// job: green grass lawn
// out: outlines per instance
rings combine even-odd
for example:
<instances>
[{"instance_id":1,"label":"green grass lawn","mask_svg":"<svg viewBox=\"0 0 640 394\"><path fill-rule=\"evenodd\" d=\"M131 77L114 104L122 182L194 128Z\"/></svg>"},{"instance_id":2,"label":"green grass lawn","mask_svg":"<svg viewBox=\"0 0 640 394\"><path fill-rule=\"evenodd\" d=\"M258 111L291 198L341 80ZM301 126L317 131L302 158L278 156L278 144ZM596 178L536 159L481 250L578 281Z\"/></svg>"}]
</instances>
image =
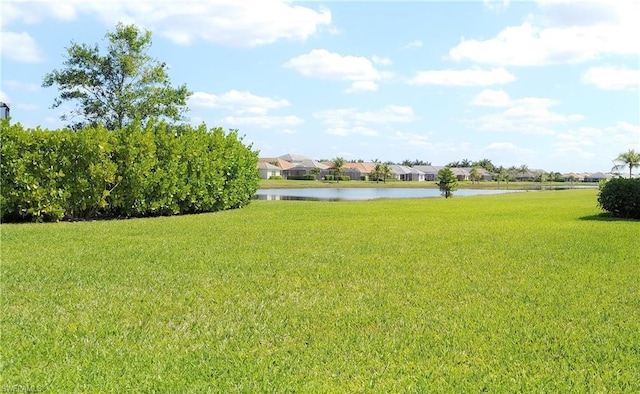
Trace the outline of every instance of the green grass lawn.
<instances>
[{"instance_id":1,"label":"green grass lawn","mask_svg":"<svg viewBox=\"0 0 640 394\"><path fill-rule=\"evenodd\" d=\"M449 392L639 392L640 384L640 222L602 218L596 204L597 190L573 190L470 197L337 202L255 201L246 209L190 216L95 222L1 225L2 278L0 387L3 391L28 389L49 392Z\"/></svg>"}]
</instances>

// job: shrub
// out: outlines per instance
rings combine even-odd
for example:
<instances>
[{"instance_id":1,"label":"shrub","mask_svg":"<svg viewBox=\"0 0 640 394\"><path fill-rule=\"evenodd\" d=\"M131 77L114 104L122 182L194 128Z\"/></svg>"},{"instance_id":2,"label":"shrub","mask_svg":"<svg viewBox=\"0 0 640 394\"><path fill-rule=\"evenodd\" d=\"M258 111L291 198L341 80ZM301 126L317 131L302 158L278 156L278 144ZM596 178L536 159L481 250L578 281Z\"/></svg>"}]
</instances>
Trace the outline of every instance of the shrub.
<instances>
[{"instance_id":1,"label":"shrub","mask_svg":"<svg viewBox=\"0 0 640 394\"><path fill-rule=\"evenodd\" d=\"M331 174L326 174L328 175L325 175L324 179L327 181L331 181L335 180L335 176Z\"/></svg>"},{"instance_id":2,"label":"shrub","mask_svg":"<svg viewBox=\"0 0 640 394\"><path fill-rule=\"evenodd\" d=\"M341 175L340 177L339 175L339 180L342 181L351 181L350 176Z\"/></svg>"},{"instance_id":3,"label":"shrub","mask_svg":"<svg viewBox=\"0 0 640 394\"><path fill-rule=\"evenodd\" d=\"M598 196L598 203L601 208L614 216L624 218L631 218L640 219L640 179L613 178L606 182L602 187Z\"/></svg>"},{"instance_id":4,"label":"shrub","mask_svg":"<svg viewBox=\"0 0 640 394\"><path fill-rule=\"evenodd\" d=\"M314 180L316 179L315 175L311 174L305 174L307 175L293 176L289 176L288 179L291 180Z\"/></svg>"},{"instance_id":5,"label":"shrub","mask_svg":"<svg viewBox=\"0 0 640 394\"><path fill-rule=\"evenodd\" d=\"M273 175L269 177L269 180L281 180L284 178L280 175Z\"/></svg>"},{"instance_id":6,"label":"shrub","mask_svg":"<svg viewBox=\"0 0 640 394\"><path fill-rule=\"evenodd\" d=\"M4 221L53 221L63 219L82 219L94 217L117 217L150 216L217 211L242 207L250 202L259 185L258 152L243 144L235 129L225 133L221 128L207 129L205 125L198 127L150 122L143 128L138 122L113 132L100 127L89 127L74 131L67 129L60 130L26 129L19 124L10 124L4 119L0 124L0 176L0 218Z\"/></svg>"}]
</instances>

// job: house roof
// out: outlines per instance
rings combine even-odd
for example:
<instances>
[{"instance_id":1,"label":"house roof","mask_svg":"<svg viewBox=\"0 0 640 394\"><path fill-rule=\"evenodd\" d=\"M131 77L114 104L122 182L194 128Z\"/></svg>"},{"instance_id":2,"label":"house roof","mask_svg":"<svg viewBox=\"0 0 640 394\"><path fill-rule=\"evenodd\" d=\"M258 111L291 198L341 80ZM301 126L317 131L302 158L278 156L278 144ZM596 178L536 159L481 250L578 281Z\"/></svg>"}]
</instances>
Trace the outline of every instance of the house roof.
<instances>
[{"instance_id":1,"label":"house roof","mask_svg":"<svg viewBox=\"0 0 640 394\"><path fill-rule=\"evenodd\" d=\"M467 168L453 167L455 168L451 168L452 173L457 176L468 176L469 174L469 170L468 172Z\"/></svg>"},{"instance_id":2,"label":"house roof","mask_svg":"<svg viewBox=\"0 0 640 394\"><path fill-rule=\"evenodd\" d=\"M429 165L417 165L413 167L413 168L423 172L426 174L437 174L440 168L438 167L433 166Z\"/></svg>"},{"instance_id":3,"label":"house roof","mask_svg":"<svg viewBox=\"0 0 640 394\"><path fill-rule=\"evenodd\" d=\"M372 163L354 162L348 162L350 163L345 163L345 167L355 170L359 171L361 173L370 173L374 170L374 166Z\"/></svg>"},{"instance_id":4,"label":"house roof","mask_svg":"<svg viewBox=\"0 0 640 394\"><path fill-rule=\"evenodd\" d=\"M259 157L258 162L264 162L269 163L278 167L281 169L285 170L293 167L295 165L285 160L278 158L260 158Z\"/></svg>"},{"instance_id":5,"label":"house roof","mask_svg":"<svg viewBox=\"0 0 640 394\"><path fill-rule=\"evenodd\" d=\"M610 175L602 173L603 172L598 172L590 174L589 174L585 176L585 178L596 179L606 179L610 178Z\"/></svg>"},{"instance_id":6,"label":"house roof","mask_svg":"<svg viewBox=\"0 0 640 394\"><path fill-rule=\"evenodd\" d=\"M314 168L327 169L330 167L329 166L314 160L308 159L296 164L293 168Z\"/></svg>"},{"instance_id":7,"label":"house roof","mask_svg":"<svg viewBox=\"0 0 640 394\"><path fill-rule=\"evenodd\" d=\"M292 154L288 153L277 157L280 159L282 159L292 163L298 163L302 162L306 160L311 160L311 159L305 156L298 154Z\"/></svg>"},{"instance_id":8,"label":"house roof","mask_svg":"<svg viewBox=\"0 0 640 394\"><path fill-rule=\"evenodd\" d=\"M411 167L395 164L397 165L390 165L389 167L392 173L397 174L423 174L425 173L417 169Z\"/></svg>"},{"instance_id":9,"label":"house roof","mask_svg":"<svg viewBox=\"0 0 640 394\"><path fill-rule=\"evenodd\" d=\"M268 162L261 162L259 161L257 165L259 169L266 170L281 170L281 168L272 164Z\"/></svg>"}]
</instances>

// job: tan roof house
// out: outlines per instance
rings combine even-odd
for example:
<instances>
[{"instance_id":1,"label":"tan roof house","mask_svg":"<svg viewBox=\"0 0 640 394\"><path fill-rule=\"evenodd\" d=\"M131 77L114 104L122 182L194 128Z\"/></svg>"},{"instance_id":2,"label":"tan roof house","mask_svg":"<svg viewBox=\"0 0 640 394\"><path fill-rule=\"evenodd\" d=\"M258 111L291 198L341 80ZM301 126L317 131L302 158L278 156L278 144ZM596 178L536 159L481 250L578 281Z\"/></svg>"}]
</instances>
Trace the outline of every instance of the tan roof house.
<instances>
[{"instance_id":1,"label":"tan roof house","mask_svg":"<svg viewBox=\"0 0 640 394\"><path fill-rule=\"evenodd\" d=\"M269 179L272 177L277 176L281 176L281 168L272 164L268 162L258 162L257 166L260 172L260 175L262 179Z\"/></svg>"}]
</instances>

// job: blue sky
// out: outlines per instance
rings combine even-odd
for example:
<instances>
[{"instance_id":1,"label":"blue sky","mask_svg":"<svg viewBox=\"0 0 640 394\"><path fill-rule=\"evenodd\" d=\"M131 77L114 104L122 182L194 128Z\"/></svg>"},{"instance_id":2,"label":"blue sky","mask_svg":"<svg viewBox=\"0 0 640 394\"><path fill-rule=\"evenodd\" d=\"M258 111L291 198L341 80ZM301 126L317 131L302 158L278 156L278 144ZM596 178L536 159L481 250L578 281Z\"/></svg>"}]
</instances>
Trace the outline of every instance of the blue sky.
<instances>
[{"instance_id":1,"label":"blue sky","mask_svg":"<svg viewBox=\"0 0 640 394\"><path fill-rule=\"evenodd\" d=\"M186 83L191 92L188 115L190 123L235 128L266 158L294 152L318 159L334 158L395 161L421 159L441 166L453 160L490 158L497 165L522 165L549 171L610 171L614 157L629 149L640 150L640 1L595 1L546 0L542 1L394 2L353 1L295 2L272 0L152 1L78 1L36 2L3 0L1 6L2 52L0 100L10 103L12 119L29 127L58 128L64 125L59 116L72 105L50 109L58 90L40 87L45 73L61 67L66 48L72 42L105 44L104 36L119 21L136 24L153 32L152 56L167 63L173 84Z\"/></svg>"}]
</instances>

